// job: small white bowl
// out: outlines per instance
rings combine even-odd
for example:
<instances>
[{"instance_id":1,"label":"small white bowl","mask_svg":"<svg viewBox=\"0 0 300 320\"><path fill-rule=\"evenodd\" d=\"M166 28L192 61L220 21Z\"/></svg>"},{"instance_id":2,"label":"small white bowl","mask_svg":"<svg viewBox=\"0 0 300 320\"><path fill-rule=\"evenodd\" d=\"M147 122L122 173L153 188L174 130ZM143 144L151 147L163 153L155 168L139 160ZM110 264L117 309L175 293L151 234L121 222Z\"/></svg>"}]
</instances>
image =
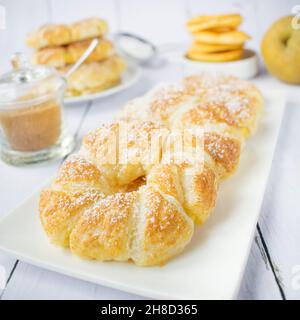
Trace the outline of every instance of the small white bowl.
<instances>
[{"instance_id":1,"label":"small white bowl","mask_svg":"<svg viewBox=\"0 0 300 320\"><path fill-rule=\"evenodd\" d=\"M244 51L243 57L239 60L232 61L226 62L208 62L194 61L187 58L182 54L172 54L168 56L169 62L181 63L185 66L184 70L186 76L192 74L199 72L204 72L217 73L228 74L236 76L243 79L249 79L254 77L258 72L258 58L256 52L248 49Z\"/></svg>"}]
</instances>

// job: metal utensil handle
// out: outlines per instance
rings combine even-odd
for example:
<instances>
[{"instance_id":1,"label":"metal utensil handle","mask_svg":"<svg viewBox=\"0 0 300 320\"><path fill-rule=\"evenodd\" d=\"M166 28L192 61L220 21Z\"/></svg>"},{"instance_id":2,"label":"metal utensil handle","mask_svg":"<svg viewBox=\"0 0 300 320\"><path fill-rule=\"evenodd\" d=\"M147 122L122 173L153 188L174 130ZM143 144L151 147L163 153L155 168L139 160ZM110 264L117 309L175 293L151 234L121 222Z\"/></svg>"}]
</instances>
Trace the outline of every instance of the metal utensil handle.
<instances>
[{"instance_id":1,"label":"metal utensil handle","mask_svg":"<svg viewBox=\"0 0 300 320\"><path fill-rule=\"evenodd\" d=\"M92 40L92 41L87 49L82 55L76 62L66 73L66 74L64 75L66 79L67 78L83 63L96 47L100 41L97 39Z\"/></svg>"}]
</instances>

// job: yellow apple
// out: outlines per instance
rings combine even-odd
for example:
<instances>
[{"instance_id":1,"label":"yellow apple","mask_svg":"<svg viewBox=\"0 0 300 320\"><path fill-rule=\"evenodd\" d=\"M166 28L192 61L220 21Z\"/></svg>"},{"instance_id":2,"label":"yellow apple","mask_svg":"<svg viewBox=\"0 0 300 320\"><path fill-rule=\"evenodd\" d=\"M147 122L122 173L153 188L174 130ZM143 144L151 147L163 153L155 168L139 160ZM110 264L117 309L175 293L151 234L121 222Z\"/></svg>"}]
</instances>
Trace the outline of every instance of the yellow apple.
<instances>
[{"instance_id":1,"label":"yellow apple","mask_svg":"<svg viewBox=\"0 0 300 320\"><path fill-rule=\"evenodd\" d=\"M265 34L261 44L261 50L264 61L267 68L270 73L282 81L295 84L300 84L300 28L297 29L292 23L293 16L287 16L280 19L273 24Z\"/></svg>"}]
</instances>

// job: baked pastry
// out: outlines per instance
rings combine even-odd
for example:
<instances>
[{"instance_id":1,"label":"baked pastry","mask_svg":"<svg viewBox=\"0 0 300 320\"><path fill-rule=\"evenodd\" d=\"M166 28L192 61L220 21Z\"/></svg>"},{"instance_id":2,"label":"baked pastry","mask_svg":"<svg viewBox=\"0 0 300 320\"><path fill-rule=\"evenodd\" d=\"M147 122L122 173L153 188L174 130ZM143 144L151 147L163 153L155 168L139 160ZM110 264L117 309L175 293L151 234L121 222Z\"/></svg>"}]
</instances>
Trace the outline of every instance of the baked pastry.
<instances>
[{"instance_id":1,"label":"baked pastry","mask_svg":"<svg viewBox=\"0 0 300 320\"><path fill-rule=\"evenodd\" d=\"M218 44L211 44L198 42L194 42L192 46L190 47L189 51L191 51L201 53L213 53L222 52L239 49L242 49L242 45L238 45Z\"/></svg>"},{"instance_id":2,"label":"baked pastry","mask_svg":"<svg viewBox=\"0 0 300 320\"><path fill-rule=\"evenodd\" d=\"M211 29L221 29L226 28L226 30L230 29L234 29L239 26L242 22L243 20L240 14L225 14L223 15L205 15L194 17L188 20L187 25L188 31L189 29L192 33L204 30Z\"/></svg>"},{"instance_id":3,"label":"baked pastry","mask_svg":"<svg viewBox=\"0 0 300 320\"><path fill-rule=\"evenodd\" d=\"M42 26L38 29L28 34L26 40L26 44L30 47L37 49L48 47L64 45L71 42L71 32L70 28L66 25L60 24L47 24Z\"/></svg>"},{"instance_id":4,"label":"baked pastry","mask_svg":"<svg viewBox=\"0 0 300 320\"><path fill-rule=\"evenodd\" d=\"M62 246L70 247L71 251L81 257L102 260L115 260L122 261L133 260L136 264L141 266L159 264L164 262L180 252L191 239L194 227L192 220L183 209L179 198L167 194L182 192L177 186L173 173L181 174L184 181L187 169L172 165L149 164L141 158L133 163L132 157L125 164L113 161L110 152L112 141L120 135L122 122L104 126L90 133L85 137L79 154L71 156L62 166L57 177L50 188L42 191L40 199L40 214L43 227L53 243ZM131 123L127 125L129 139L127 145L130 155L134 156L135 152L150 152L144 145L145 137L162 127L154 123ZM130 192L124 191L129 183L145 175L150 176L145 185L138 184L138 188ZM198 177L195 169L195 178L187 181L185 192L190 193L192 187L197 194L200 189L193 185L193 181L203 187L204 183ZM196 199L192 194L188 200L191 207ZM166 178L157 180L156 175Z\"/></svg>"},{"instance_id":5,"label":"baked pastry","mask_svg":"<svg viewBox=\"0 0 300 320\"><path fill-rule=\"evenodd\" d=\"M137 98L127 103L123 109L118 115L118 119L125 119L128 121L135 119L141 120L150 119L164 123L169 127L175 125L177 120L190 112L189 110L198 109L208 112L207 117L202 119L200 125L211 123L216 124L220 123L230 126L231 130L236 131L246 139L255 132L262 109L263 103L263 99L261 94L257 87L250 83L233 76L219 75L214 75L206 73L202 73L185 77L180 85L166 85L157 88L151 91L143 97Z\"/></svg>"},{"instance_id":6,"label":"baked pastry","mask_svg":"<svg viewBox=\"0 0 300 320\"><path fill-rule=\"evenodd\" d=\"M149 92L146 96L135 99L126 104L123 110L119 114L118 119L122 119L127 121L138 120L143 121L151 119L163 123L172 130L176 128L191 128L196 126L205 127L206 137L205 141L206 152L216 165L214 169L218 174L220 178L228 177L235 171L238 165L240 156L240 152L244 139L254 133L262 110L263 100L260 92L255 86L247 82L231 76L215 76L203 73L185 78L180 86L166 85L155 89ZM221 146L219 156L216 151L217 147L212 147L212 140L215 145ZM225 135L226 139L221 141Z\"/></svg>"},{"instance_id":7,"label":"baked pastry","mask_svg":"<svg viewBox=\"0 0 300 320\"><path fill-rule=\"evenodd\" d=\"M215 15L211 16L205 15L192 18L187 22L187 29L190 31L194 41L192 45L188 50L185 56L191 60L209 62L226 62L241 59L244 52L243 47L246 41L250 39L250 36L244 32L237 30L237 28L243 20L240 14L228 14L224 15Z\"/></svg>"},{"instance_id":8,"label":"baked pastry","mask_svg":"<svg viewBox=\"0 0 300 320\"><path fill-rule=\"evenodd\" d=\"M144 121L148 118L162 123L172 130L188 128L192 129L196 127L204 128L204 150L205 152L204 157L219 180L228 176L234 172L238 166L243 139L241 135L223 122L218 126L219 119L204 109L200 108L200 99L195 95L188 95L182 88L172 85L168 86L164 85L151 91L144 97L135 99L127 104L119 115L118 119L122 119L126 121ZM201 218L196 221L201 223L206 220Z\"/></svg>"},{"instance_id":9,"label":"baked pastry","mask_svg":"<svg viewBox=\"0 0 300 320\"><path fill-rule=\"evenodd\" d=\"M79 153L66 160L60 169L58 175L50 187L42 191L40 198L40 217L45 231L52 242L60 246L69 247L73 253L83 258L102 260L132 261L139 266L145 266L162 264L182 251L191 239L193 232L193 221L201 224L207 219L214 207L219 182L235 171L239 161L241 148L245 137L253 132L263 105L261 94L255 87L234 77L215 77L203 74L184 79L180 85L164 85L153 90L149 93L128 103L118 116L118 121L112 124L102 126L85 136ZM184 139L185 147L178 156L177 142L185 136L186 132L190 132L190 139ZM210 95L219 94L220 100L210 105ZM199 137L203 142L202 149L197 149Z\"/></svg>"},{"instance_id":10,"label":"baked pastry","mask_svg":"<svg viewBox=\"0 0 300 320\"><path fill-rule=\"evenodd\" d=\"M91 62L86 64L82 64L77 70L72 73L68 79L68 85L65 94L67 96L76 96L91 93L98 92L104 90L113 86L117 84L121 81L121 76L123 71L125 67L125 63L123 59L116 55L114 55L109 58L103 61L99 62ZM66 73L69 67L70 66L59 69L60 72L64 74Z\"/></svg>"},{"instance_id":11,"label":"baked pastry","mask_svg":"<svg viewBox=\"0 0 300 320\"><path fill-rule=\"evenodd\" d=\"M228 45L243 45L246 41L250 39L250 36L248 35L244 32L237 30L232 30L234 31L220 32L222 33L211 31L204 31L198 32L193 34L195 41L203 43L211 44Z\"/></svg>"},{"instance_id":12,"label":"baked pastry","mask_svg":"<svg viewBox=\"0 0 300 320\"><path fill-rule=\"evenodd\" d=\"M108 30L107 24L104 20L97 18L90 18L68 25L46 25L31 33L27 39L27 44L36 49L32 57L32 63L49 65L55 68L64 75L71 67L86 52L93 38L98 38L99 42L95 49L94 49L79 68L68 77L68 83L65 92L65 96L77 96L101 91L117 85L121 80L121 76L125 68L124 60L116 54L114 47L111 41L102 37Z\"/></svg>"},{"instance_id":13,"label":"baked pastry","mask_svg":"<svg viewBox=\"0 0 300 320\"><path fill-rule=\"evenodd\" d=\"M112 42L108 40L104 39L99 39L99 43L96 47L87 58L85 61L86 63L91 62L98 61L102 61L108 58L114 54L115 52ZM67 47L67 55L66 64L74 64L82 55L86 50L90 44L92 40L82 40L84 41L75 42L71 44Z\"/></svg>"},{"instance_id":14,"label":"baked pastry","mask_svg":"<svg viewBox=\"0 0 300 320\"><path fill-rule=\"evenodd\" d=\"M222 123L225 123L239 132L244 138L248 138L255 133L261 114L263 105L264 104L262 95L256 86L249 82L245 81L233 76L217 75L212 75L205 73L194 75L184 78L182 85L188 94L199 96L201 101L199 108L204 110L208 110L209 114L209 118Z\"/></svg>"},{"instance_id":15,"label":"baked pastry","mask_svg":"<svg viewBox=\"0 0 300 320\"><path fill-rule=\"evenodd\" d=\"M187 51L186 55L189 59L198 61L215 62L224 62L236 60L240 59L242 57L244 50L242 49L238 49L230 50L219 52L204 53L194 49L195 48L191 48Z\"/></svg>"},{"instance_id":16,"label":"baked pastry","mask_svg":"<svg viewBox=\"0 0 300 320\"><path fill-rule=\"evenodd\" d=\"M107 33L108 29L107 23L103 19L97 18L89 18L69 25L59 24L47 24L32 32L28 35L26 41L27 45L35 49L39 49L47 47L59 46L68 44L74 42L96 37L100 37Z\"/></svg>"},{"instance_id":17,"label":"baked pastry","mask_svg":"<svg viewBox=\"0 0 300 320\"><path fill-rule=\"evenodd\" d=\"M98 18L88 18L71 24L70 26L72 37L72 41L70 42L75 42L83 40L97 37L101 37L108 32L108 26L106 21L102 19Z\"/></svg>"},{"instance_id":18,"label":"baked pastry","mask_svg":"<svg viewBox=\"0 0 300 320\"><path fill-rule=\"evenodd\" d=\"M35 52L32 57L32 64L44 64L52 66L56 68L61 68L67 65L73 64L78 60L88 47L92 40L82 40L84 41L75 42L65 46L61 46L41 49ZM99 39L99 43L97 46L87 58L84 63L87 63L97 61L101 61L106 59L114 54L114 49L112 43L108 40L103 39Z\"/></svg>"}]
</instances>

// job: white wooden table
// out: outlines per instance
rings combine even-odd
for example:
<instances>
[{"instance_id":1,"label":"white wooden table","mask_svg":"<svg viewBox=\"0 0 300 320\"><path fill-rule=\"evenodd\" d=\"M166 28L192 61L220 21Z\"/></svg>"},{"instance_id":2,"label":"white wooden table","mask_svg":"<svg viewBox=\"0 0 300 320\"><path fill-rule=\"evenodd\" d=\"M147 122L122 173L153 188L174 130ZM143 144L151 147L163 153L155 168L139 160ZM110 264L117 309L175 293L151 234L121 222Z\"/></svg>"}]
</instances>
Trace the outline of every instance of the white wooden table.
<instances>
[{"instance_id":1,"label":"white wooden table","mask_svg":"<svg viewBox=\"0 0 300 320\"><path fill-rule=\"evenodd\" d=\"M244 29L254 37L248 46L258 49L262 34L273 20L290 12L292 8L299 1L257 1L211 1L207 4L203 1L163 0L142 1L138 0L116 0L112 1L98 0L63 1L57 0L0 0L0 4L6 8L6 30L0 30L0 50L1 54L0 73L7 71L9 55L18 50L26 51L24 40L27 32L46 22L67 22L90 16L101 16L108 20L112 31L125 30L140 34L159 45L170 43L184 43L190 40L184 28L184 21L191 15L202 13L240 11L245 17ZM238 297L240 299L300 299L300 212L298 200L300 196L300 124L300 97L299 88L281 84L266 74L262 74L254 80L260 84L287 90L288 101L280 135L255 237ZM0 299L140 299L140 297L86 282L35 267L0 254L0 265L4 266L7 280L5 288L0 290ZM69 126L79 142L86 132L103 122L111 119L118 109L129 99L141 94L160 81L175 81L183 76L181 66L165 65L158 69L146 70L140 82L127 91L109 98L79 105L71 105L66 108ZM0 216L13 209L28 196L39 188L59 168L60 160L56 162L33 167L17 168L0 163Z\"/></svg>"}]
</instances>

